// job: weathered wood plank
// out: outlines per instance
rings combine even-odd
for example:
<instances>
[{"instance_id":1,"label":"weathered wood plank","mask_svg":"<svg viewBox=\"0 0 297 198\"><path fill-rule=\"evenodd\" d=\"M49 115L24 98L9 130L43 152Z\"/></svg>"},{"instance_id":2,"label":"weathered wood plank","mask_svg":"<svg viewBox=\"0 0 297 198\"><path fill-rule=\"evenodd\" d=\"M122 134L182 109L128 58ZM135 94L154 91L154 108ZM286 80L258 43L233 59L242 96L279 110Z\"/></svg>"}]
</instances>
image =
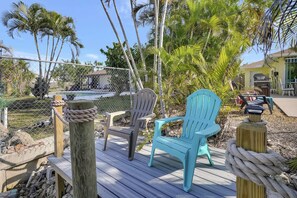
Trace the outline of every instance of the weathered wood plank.
<instances>
[{"instance_id":1,"label":"weathered wood plank","mask_svg":"<svg viewBox=\"0 0 297 198\"><path fill-rule=\"evenodd\" d=\"M225 180L236 181L236 179L234 175L228 172L226 168L225 167L224 162L220 162L216 160L219 159L216 155L213 156L213 160L216 164L212 167L208 165L208 159L203 157L199 157L198 160L197 166L202 168L200 170L210 173L210 174L218 176L225 179ZM120 147L125 148L127 144L123 139L117 138L112 138L109 142L114 143L115 146L119 145ZM141 154L145 156L149 156L150 154L151 149L151 145L144 145L144 147L138 152ZM179 163L181 162L177 159L162 151L157 149L155 152L157 154L161 154L166 158L168 158ZM181 163L179 168L183 168L182 167ZM199 174L195 176L199 176L201 174L197 173ZM100 141L101 143L101 140L97 140Z\"/></svg>"},{"instance_id":2,"label":"weathered wood plank","mask_svg":"<svg viewBox=\"0 0 297 198\"><path fill-rule=\"evenodd\" d=\"M49 157L49 160L52 166L57 173L71 185L72 185L72 179L71 164L70 162L63 158ZM101 197L119 197L117 196L105 188L97 182L97 191Z\"/></svg>"},{"instance_id":3,"label":"weathered wood plank","mask_svg":"<svg viewBox=\"0 0 297 198\"><path fill-rule=\"evenodd\" d=\"M216 193L221 196L228 194L235 194L235 191L236 187L234 182L220 177L216 175L205 172L199 166L199 170L196 169L195 174L195 176L192 183L197 185L193 185L193 189L191 189L195 191L194 187L198 186L204 188L209 191L208 192L208 193L212 192ZM160 169L167 173L171 173L171 175L174 175L180 178L181 183L183 180L183 169L182 164L178 161L174 161L173 158L169 157L165 157L159 158L156 154L156 166ZM117 150L121 150L120 146L115 143L112 140L110 144L111 149ZM148 158L143 156L142 160L145 166L146 166L147 162L148 162ZM149 151L145 151L141 150L140 153L146 152L145 155L147 156ZM207 168L211 171L216 171L214 168L210 167ZM96 148L98 147L97 144L102 144L102 142L101 141L97 141ZM110 155L114 156L116 154L112 153ZM137 159L142 156L137 155ZM201 193L201 189L197 192ZM224 171L220 172L224 173ZM233 174L232 177L234 177Z\"/></svg>"},{"instance_id":4,"label":"weathered wood plank","mask_svg":"<svg viewBox=\"0 0 297 198\"><path fill-rule=\"evenodd\" d=\"M54 119L54 148L55 150L54 155L57 157L62 157L64 148L63 139L64 139L63 135L63 125L62 121L57 117L59 116L55 114ZM58 174L56 174L55 176L56 184L55 182L56 190L56 196L57 198L61 198L64 193L65 189L64 188L64 181L62 177ZM54 107L59 114L62 115L62 106L63 105ZM55 95L54 97L54 101L62 101L62 96L60 95Z\"/></svg>"},{"instance_id":5,"label":"weathered wood plank","mask_svg":"<svg viewBox=\"0 0 297 198\"><path fill-rule=\"evenodd\" d=\"M113 196L124 197L235 197L236 194L235 189L234 176L229 173L222 177L226 172L221 159L220 161L214 168L206 165L208 159L199 158L193 181L193 185L192 189L189 193L185 193L182 189L183 179L183 175L182 164L176 159L162 153L162 151L156 153L155 167L148 167L147 165L151 147L147 144L140 152L135 154L135 159L132 161L128 161L126 156L127 152L127 141L117 137L115 138L112 136L109 141L109 149L103 152L101 151L104 143L103 139L96 140L95 148L96 150L96 165L98 193L103 197L109 197L111 192ZM223 152L215 150L214 159L223 157ZM64 160L68 160L68 166L70 166L70 153L65 151ZM105 189L106 196L104 196L100 187ZM68 177L70 169L70 176L71 174L71 168L68 168ZM158 157L162 154L162 158ZM220 169L216 169L217 165Z\"/></svg>"},{"instance_id":6,"label":"weathered wood plank","mask_svg":"<svg viewBox=\"0 0 297 198\"><path fill-rule=\"evenodd\" d=\"M155 197L158 193L166 195L165 197L173 197L178 196L189 197L193 197L193 196L183 191L182 188L177 188L160 179L144 173L142 169L147 167L146 164L142 164L142 168L140 169L136 169L129 165L128 166L129 162L126 158L121 160L116 159L111 155L106 154L107 153L100 151L97 150L97 169L99 169L103 172L110 175L110 177L118 177L120 176L116 174L124 173L132 177L137 184L137 186L129 185L130 181L128 181L126 177L121 177L117 181L127 186L128 191L135 191L145 197L148 197L143 192L155 189L156 194L152 197ZM124 157L124 153L121 154L121 156ZM148 196L151 197L153 196Z\"/></svg>"},{"instance_id":7,"label":"weathered wood plank","mask_svg":"<svg viewBox=\"0 0 297 198\"><path fill-rule=\"evenodd\" d=\"M170 173L172 172L165 171L161 171L163 170L158 168L152 167L148 167L147 164L148 158L147 158L136 153L138 159L134 159L132 162L128 161L124 163L126 163L134 169L137 169L143 172L142 174L146 174L160 179L167 183L168 186L172 185L181 190L182 190L183 180L181 177L178 177L173 174ZM193 186L192 190L188 194L182 195L180 196L184 196L186 195L190 196L190 194L193 196L203 197L208 196L217 196L217 195L198 186ZM123 157L123 153L126 151L116 151L115 149L111 148L107 153L107 155L111 156L117 160L117 161L121 161L125 160ZM164 192L168 191L168 189L169 188L165 189L162 188L161 190L165 190ZM138 160L142 157L144 157L144 160ZM99 147L102 145L99 145L98 149L102 149ZM182 193L184 193L183 190Z\"/></svg>"}]
</instances>

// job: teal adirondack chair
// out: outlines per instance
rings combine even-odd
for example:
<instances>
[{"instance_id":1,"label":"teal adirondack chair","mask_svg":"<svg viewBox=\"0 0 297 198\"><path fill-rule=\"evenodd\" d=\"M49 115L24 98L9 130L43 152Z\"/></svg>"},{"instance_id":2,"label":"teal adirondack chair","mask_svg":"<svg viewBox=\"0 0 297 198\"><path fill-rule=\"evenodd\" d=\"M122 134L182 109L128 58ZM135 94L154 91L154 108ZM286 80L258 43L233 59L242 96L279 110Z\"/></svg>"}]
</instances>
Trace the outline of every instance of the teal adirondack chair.
<instances>
[{"instance_id":1,"label":"teal adirondack chair","mask_svg":"<svg viewBox=\"0 0 297 198\"><path fill-rule=\"evenodd\" d=\"M221 101L219 97L210 90L202 89L193 93L187 98L186 113L185 117L174 117L161 119L155 121L155 127L151 154L148 166L153 166L153 161L155 149L160 149L166 152L182 161L184 169L184 179L183 188L187 193L191 188L196 161L197 157L203 155L207 155L210 165L213 165L207 143L207 138L218 133L221 129L219 125L215 123L216 116L217 116L221 105ZM164 124L178 120L183 120L183 124L181 137L179 138L166 137L161 135L161 128Z\"/></svg>"}]
</instances>

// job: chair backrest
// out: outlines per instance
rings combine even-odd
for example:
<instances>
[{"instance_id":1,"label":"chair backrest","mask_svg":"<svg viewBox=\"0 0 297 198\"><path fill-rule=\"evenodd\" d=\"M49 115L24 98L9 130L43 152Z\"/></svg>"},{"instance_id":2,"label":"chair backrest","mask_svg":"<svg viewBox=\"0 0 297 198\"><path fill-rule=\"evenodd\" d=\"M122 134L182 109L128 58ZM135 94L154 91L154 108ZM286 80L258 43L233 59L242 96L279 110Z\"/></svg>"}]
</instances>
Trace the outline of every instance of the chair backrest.
<instances>
[{"instance_id":1,"label":"chair backrest","mask_svg":"<svg viewBox=\"0 0 297 198\"><path fill-rule=\"evenodd\" d=\"M154 108L156 104L157 98L157 97L156 93L152 90L148 88L145 88L134 94L133 103L133 107L131 111L131 116L130 125L133 126L135 125L137 119L139 118L153 113ZM145 126L144 125L144 123L143 123L141 127Z\"/></svg>"},{"instance_id":2,"label":"chair backrest","mask_svg":"<svg viewBox=\"0 0 297 198\"><path fill-rule=\"evenodd\" d=\"M280 78L279 81L279 86L282 91L285 87L282 82Z\"/></svg>"},{"instance_id":3,"label":"chair backrest","mask_svg":"<svg viewBox=\"0 0 297 198\"><path fill-rule=\"evenodd\" d=\"M203 89L202 89L193 93L189 96L187 97L186 112L183 125L182 133L181 137L189 139L193 139L194 135L194 133L207 128L215 124L215 120L221 106L221 100L216 94L209 90Z\"/></svg>"},{"instance_id":4,"label":"chair backrest","mask_svg":"<svg viewBox=\"0 0 297 198\"><path fill-rule=\"evenodd\" d=\"M241 94L238 95L240 99L241 99L243 104L248 105L247 99Z\"/></svg>"}]
</instances>

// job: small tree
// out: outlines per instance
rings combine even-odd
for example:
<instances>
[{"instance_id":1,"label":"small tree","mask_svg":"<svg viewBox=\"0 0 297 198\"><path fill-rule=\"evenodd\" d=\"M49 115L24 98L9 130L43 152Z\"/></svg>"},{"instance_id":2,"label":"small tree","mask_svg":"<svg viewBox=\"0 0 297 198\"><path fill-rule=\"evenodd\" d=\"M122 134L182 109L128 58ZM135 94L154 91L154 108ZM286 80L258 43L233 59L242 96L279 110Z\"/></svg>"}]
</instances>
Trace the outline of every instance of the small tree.
<instances>
[{"instance_id":1,"label":"small tree","mask_svg":"<svg viewBox=\"0 0 297 198\"><path fill-rule=\"evenodd\" d=\"M44 97L48 92L49 87L48 85L43 78L37 77L34 86L31 90L32 94L36 97L40 97L40 99L43 99Z\"/></svg>"}]
</instances>

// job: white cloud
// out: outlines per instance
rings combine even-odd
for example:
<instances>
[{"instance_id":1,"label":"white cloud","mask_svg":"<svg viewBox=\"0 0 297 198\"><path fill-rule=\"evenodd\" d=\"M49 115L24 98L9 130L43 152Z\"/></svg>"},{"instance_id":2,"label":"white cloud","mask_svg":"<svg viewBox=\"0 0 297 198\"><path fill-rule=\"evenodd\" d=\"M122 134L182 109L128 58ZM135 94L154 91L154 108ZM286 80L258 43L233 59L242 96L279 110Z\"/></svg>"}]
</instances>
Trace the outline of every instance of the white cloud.
<instances>
[{"instance_id":1,"label":"white cloud","mask_svg":"<svg viewBox=\"0 0 297 198\"><path fill-rule=\"evenodd\" d=\"M37 59L38 58L37 53L31 53L20 51L13 51L13 53L14 57L27 58L33 59Z\"/></svg>"},{"instance_id":2,"label":"white cloud","mask_svg":"<svg viewBox=\"0 0 297 198\"><path fill-rule=\"evenodd\" d=\"M129 18L131 15L131 10L130 1L119 1L121 2L119 6L118 4L118 8L120 15L124 18Z\"/></svg>"},{"instance_id":3,"label":"white cloud","mask_svg":"<svg viewBox=\"0 0 297 198\"><path fill-rule=\"evenodd\" d=\"M86 54L85 56L92 59L99 59L99 56L97 54L93 54L89 53L91 54Z\"/></svg>"}]
</instances>

